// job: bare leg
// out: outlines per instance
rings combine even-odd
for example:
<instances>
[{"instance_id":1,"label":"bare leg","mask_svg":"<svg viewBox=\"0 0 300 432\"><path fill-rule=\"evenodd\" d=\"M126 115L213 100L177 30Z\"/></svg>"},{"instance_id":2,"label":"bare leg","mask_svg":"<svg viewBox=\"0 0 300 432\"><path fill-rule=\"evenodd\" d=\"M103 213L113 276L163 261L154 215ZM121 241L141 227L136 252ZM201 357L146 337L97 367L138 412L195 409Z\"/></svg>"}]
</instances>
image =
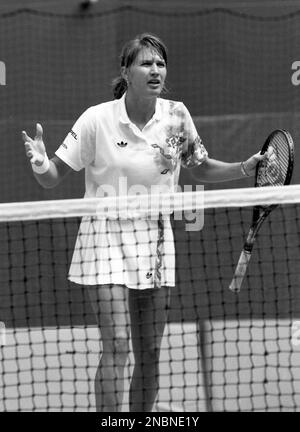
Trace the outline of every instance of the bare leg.
<instances>
[{"instance_id":1,"label":"bare leg","mask_svg":"<svg viewBox=\"0 0 300 432\"><path fill-rule=\"evenodd\" d=\"M135 365L132 378L129 397L130 411L148 412L152 410L159 388L159 359L161 342L168 314L169 304L169 287L163 287L159 289L135 290L129 290L129 304L131 323L131 329L132 343L135 361Z\"/></svg>"},{"instance_id":2,"label":"bare leg","mask_svg":"<svg viewBox=\"0 0 300 432\"><path fill-rule=\"evenodd\" d=\"M121 411L122 405L124 386L124 371L129 351L129 336L130 330L129 317L127 303L127 287L116 285L89 286L89 293L92 304L100 329L103 351L97 371L95 381L96 410L99 412L111 411L112 412Z\"/></svg>"}]
</instances>

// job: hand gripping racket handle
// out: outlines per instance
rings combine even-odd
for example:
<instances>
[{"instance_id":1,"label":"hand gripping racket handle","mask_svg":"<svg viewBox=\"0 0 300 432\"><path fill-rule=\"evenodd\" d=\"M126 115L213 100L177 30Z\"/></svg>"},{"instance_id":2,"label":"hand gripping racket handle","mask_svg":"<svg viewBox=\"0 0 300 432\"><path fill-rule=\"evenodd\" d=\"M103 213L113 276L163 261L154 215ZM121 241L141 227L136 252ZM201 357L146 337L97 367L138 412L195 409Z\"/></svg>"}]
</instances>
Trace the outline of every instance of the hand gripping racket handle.
<instances>
[{"instance_id":1,"label":"hand gripping racket handle","mask_svg":"<svg viewBox=\"0 0 300 432\"><path fill-rule=\"evenodd\" d=\"M240 290L241 286L242 283L247 270L248 265L251 257L251 252L244 250L242 250L233 278L230 285L229 284L229 289L237 294Z\"/></svg>"}]
</instances>

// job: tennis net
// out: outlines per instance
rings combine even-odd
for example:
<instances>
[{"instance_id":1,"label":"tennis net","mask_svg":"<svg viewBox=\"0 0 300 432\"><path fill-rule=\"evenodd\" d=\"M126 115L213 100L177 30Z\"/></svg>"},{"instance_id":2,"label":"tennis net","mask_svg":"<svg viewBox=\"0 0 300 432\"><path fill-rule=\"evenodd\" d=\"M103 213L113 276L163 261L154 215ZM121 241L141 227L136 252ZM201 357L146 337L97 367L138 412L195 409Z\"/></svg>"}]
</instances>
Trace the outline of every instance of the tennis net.
<instances>
[{"instance_id":1,"label":"tennis net","mask_svg":"<svg viewBox=\"0 0 300 432\"><path fill-rule=\"evenodd\" d=\"M0 275L1 281L0 304L0 370L1 376L0 411L95 411L94 379L102 350L101 337L86 286L80 283L92 268L99 277L120 270L119 250L124 252L124 257L134 248L126 249L128 243L116 248L115 239L120 238L127 242L134 238L135 244L142 245L139 253L146 250L153 253L153 278L160 271L156 268L159 238L148 225L134 224L138 214L158 226L161 220L163 235L170 213L176 254L176 285L172 288L169 316L162 341L160 356L160 386L154 411L300 411L300 366L299 362L300 340L300 241L300 186L184 192L149 201L148 197L139 196L132 201L113 198L32 202L0 204ZM251 221L253 204L267 205L273 203L280 204L264 223L257 238L248 272L239 295L233 294L228 288ZM134 362L131 348L123 379L125 390L122 411L128 411L128 390ZM93 222L111 219L117 234L108 240L103 237L99 244L99 234L108 226ZM67 281L72 259L76 259L75 275L78 283ZM140 268L134 268L134 256L127 272L140 275L135 279L138 286L141 282ZM95 258L102 260L102 254L108 255L106 264L99 270ZM84 230L87 219L94 230ZM123 239L120 227L129 230ZM170 247L166 246L163 253L168 253Z\"/></svg>"}]
</instances>

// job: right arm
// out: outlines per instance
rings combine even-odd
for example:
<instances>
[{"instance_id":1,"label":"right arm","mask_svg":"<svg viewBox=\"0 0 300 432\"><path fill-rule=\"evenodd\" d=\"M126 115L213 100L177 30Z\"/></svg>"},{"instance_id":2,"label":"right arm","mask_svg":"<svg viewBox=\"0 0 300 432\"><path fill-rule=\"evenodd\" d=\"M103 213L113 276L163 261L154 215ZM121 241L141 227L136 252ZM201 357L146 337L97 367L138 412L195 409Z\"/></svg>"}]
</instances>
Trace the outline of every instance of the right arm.
<instances>
[{"instance_id":1,"label":"right arm","mask_svg":"<svg viewBox=\"0 0 300 432\"><path fill-rule=\"evenodd\" d=\"M73 169L64 162L56 155L50 160L48 158L43 140L43 130L41 125L37 123L36 130L36 135L34 139L30 138L25 131L22 132L22 136L27 156L30 160L35 178L42 187L47 188L52 188L59 184L64 177Z\"/></svg>"}]
</instances>

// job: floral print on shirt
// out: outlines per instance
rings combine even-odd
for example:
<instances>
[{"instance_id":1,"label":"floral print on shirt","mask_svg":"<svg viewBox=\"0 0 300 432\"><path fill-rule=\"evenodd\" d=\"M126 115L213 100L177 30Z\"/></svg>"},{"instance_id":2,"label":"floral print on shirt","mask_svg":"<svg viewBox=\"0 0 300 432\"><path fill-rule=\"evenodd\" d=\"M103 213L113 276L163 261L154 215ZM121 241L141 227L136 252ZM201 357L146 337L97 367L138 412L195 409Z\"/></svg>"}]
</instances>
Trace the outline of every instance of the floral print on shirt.
<instances>
[{"instance_id":1,"label":"floral print on shirt","mask_svg":"<svg viewBox=\"0 0 300 432\"><path fill-rule=\"evenodd\" d=\"M152 147L159 150L155 156L154 160L161 170L161 174L172 173L177 169L179 163L186 168L191 168L201 164L207 156L207 152L198 134L192 119L189 113L183 104L177 104L172 101L169 101L169 120L167 125L163 128L161 137L164 137L163 142L152 144Z\"/></svg>"},{"instance_id":2,"label":"floral print on shirt","mask_svg":"<svg viewBox=\"0 0 300 432\"><path fill-rule=\"evenodd\" d=\"M160 154L156 156L155 161L160 164L163 169L161 173L165 174L170 171L172 174L177 166L179 155L180 157L183 142L186 140L181 132L173 135L168 136L165 141L166 145L162 147L157 144L152 144L152 147L159 149Z\"/></svg>"},{"instance_id":3,"label":"floral print on shirt","mask_svg":"<svg viewBox=\"0 0 300 432\"><path fill-rule=\"evenodd\" d=\"M184 168L191 168L195 167L199 165L206 159L208 154L202 142L201 138L198 135L192 144L188 146L187 151L182 154L181 163Z\"/></svg>"}]
</instances>

